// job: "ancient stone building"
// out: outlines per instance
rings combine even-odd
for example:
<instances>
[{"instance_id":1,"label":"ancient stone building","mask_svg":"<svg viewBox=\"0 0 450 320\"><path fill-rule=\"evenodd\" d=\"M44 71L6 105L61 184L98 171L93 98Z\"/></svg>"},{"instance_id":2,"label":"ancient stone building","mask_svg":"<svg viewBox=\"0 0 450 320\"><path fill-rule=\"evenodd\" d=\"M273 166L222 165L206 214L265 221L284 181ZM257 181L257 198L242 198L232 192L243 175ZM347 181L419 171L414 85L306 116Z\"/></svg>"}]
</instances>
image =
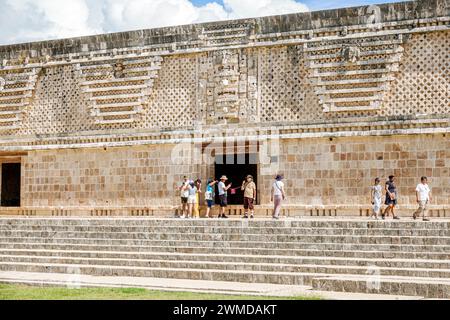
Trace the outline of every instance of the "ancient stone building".
<instances>
[{"instance_id":1,"label":"ancient stone building","mask_svg":"<svg viewBox=\"0 0 450 320\"><path fill-rule=\"evenodd\" d=\"M228 174L235 185L239 185L246 173L253 173L257 182L260 209L270 206L269 191L274 174L283 173L286 178L289 213L337 215L367 213L369 185L375 177L397 176L400 209L406 211L415 206L414 188L421 174L428 176L433 190L433 215L449 215L450 204L450 2L445 0L429 0L182 26L5 46L0 46L0 145L2 214L69 214L110 215L119 214L148 215L172 212L179 200L176 188L184 175L203 178Z\"/></svg>"}]
</instances>

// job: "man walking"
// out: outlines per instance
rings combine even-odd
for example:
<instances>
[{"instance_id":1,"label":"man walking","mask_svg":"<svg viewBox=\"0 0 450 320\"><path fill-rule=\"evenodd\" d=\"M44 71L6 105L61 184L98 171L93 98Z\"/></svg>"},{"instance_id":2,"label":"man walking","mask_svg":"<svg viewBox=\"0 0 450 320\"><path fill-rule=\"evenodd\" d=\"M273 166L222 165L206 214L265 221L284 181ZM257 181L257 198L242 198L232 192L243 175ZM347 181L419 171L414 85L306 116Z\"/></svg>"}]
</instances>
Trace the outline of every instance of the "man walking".
<instances>
[{"instance_id":1,"label":"man walking","mask_svg":"<svg viewBox=\"0 0 450 320\"><path fill-rule=\"evenodd\" d=\"M231 189L231 183L227 186L225 186L225 183L228 179L225 175L220 178L220 182L218 184L219 199L220 201L221 213L219 213L219 217L217 218L228 218L225 214L225 209L227 206L227 192L230 187Z\"/></svg>"},{"instance_id":2,"label":"man walking","mask_svg":"<svg viewBox=\"0 0 450 320\"><path fill-rule=\"evenodd\" d=\"M393 219L399 220L400 218L395 214L394 210L398 203L397 199L398 195L397 188L395 181L395 177L394 175L390 175L388 180L385 184L386 197L385 198L385 203L387 207L382 215L382 219L385 220L385 216L389 216L389 213L392 213L393 217Z\"/></svg>"},{"instance_id":3,"label":"man walking","mask_svg":"<svg viewBox=\"0 0 450 320\"><path fill-rule=\"evenodd\" d=\"M429 221L428 217L427 216L427 208L428 204L431 200L431 190L428 185L427 182L427 177L423 176L422 178L421 176L421 183L418 184L416 188L416 198L418 205L419 203L419 207L413 214L413 216L414 220L422 215L423 221Z\"/></svg>"},{"instance_id":4,"label":"man walking","mask_svg":"<svg viewBox=\"0 0 450 320\"><path fill-rule=\"evenodd\" d=\"M243 218L248 218L248 212L250 209L250 218L254 218L254 204L256 201L256 185L253 180L253 177L250 175L248 175L245 181L243 181L241 189L242 190L244 191L244 207L245 213Z\"/></svg>"}]
</instances>

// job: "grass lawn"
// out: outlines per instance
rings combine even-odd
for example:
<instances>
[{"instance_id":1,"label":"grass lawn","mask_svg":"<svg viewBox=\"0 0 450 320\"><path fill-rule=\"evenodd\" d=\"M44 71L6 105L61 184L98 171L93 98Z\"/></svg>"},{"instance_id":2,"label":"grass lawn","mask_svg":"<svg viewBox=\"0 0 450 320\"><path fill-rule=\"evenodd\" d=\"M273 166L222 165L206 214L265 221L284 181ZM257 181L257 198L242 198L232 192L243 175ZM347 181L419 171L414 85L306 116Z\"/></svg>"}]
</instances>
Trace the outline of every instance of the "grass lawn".
<instances>
[{"instance_id":1,"label":"grass lawn","mask_svg":"<svg viewBox=\"0 0 450 320\"><path fill-rule=\"evenodd\" d=\"M0 300L316 300L320 297L274 297L233 295L211 294L187 292L177 292L149 290L142 288L85 288L75 289L62 287L33 286L18 284L0 284Z\"/></svg>"}]
</instances>

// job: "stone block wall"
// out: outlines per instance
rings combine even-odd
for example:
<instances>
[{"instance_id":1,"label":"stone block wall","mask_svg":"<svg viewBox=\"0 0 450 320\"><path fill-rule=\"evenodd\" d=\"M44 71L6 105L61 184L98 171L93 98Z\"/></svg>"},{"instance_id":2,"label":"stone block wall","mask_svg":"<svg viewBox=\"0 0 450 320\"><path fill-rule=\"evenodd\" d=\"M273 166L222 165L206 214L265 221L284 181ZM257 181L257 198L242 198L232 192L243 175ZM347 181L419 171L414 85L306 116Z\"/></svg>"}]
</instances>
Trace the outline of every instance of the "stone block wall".
<instances>
[{"instance_id":1,"label":"stone block wall","mask_svg":"<svg viewBox=\"0 0 450 320\"><path fill-rule=\"evenodd\" d=\"M400 3L192 25L0 47L0 162L21 160L22 166L22 207L164 207L177 205L179 193L173 190L184 174L205 179L214 175L214 164L190 164L176 161L184 157L173 153L176 145L195 140L202 148L211 143L223 144L234 143L238 137L248 143L256 141L259 146L269 137L275 136L281 147L277 155L277 171L285 173L290 206L366 205L370 186L377 175L384 180L391 174L397 174L401 205L415 206L414 188L420 175L429 176L435 197L432 203L449 208L450 64L450 8L447 0L421 0ZM259 163L259 192L261 205L269 205L269 191L275 171L267 173Z\"/></svg>"},{"instance_id":2,"label":"stone block wall","mask_svg":"<svg viewBox=\"0 0 450 320\"><path fill-rule=\"evenodd\" d=\"M383 185L389 175L394 174L397 178L400 206L406 207L415 206L415 188L421 175L427 176L434 195L433 205L450 206L450 138L441 134L417 136L317 138L305 139L283 139L280 145L279 165L276 172L284 173L289 206L341 206L356 207L369 204L369 189L375 177L380 177ZM152 146L59 150L31 152L22 158L23 167L22 178L22 202L24 207L116 207L120 206L158 208L166 208L179 205L179 192L175 190L184 175L205 180L215 174L213 165L182 164L173 152L175 145ZM274 174L258 175L259 196L262 205L269 205L270 190Z\"/></svg>"},{"instance_id":3,"label":"stone block wall","mask_svg":"<svg viewBox=\"0 0 450 320\"><path fill-rule=\"evenodd\" d=\"M175 164L171 163L172 146L164 146L153 146L98 149L76 149L30 152L26 157L22 157L23 169L22 178L23 184L22 191L23 207L110 207L121 206L144 207L169 207L179 202L178 193L175 188L182 180L183 175L188 173L197 174L194 166Z\"/></svg>"},{"instance_id":4,"label":"stone block wall","mask_svg":"<svg viewBox=\"0 0 450 320\"><path fill-rule=\"evenodd\" d=\"M318 206L323 205L342 205L347 206L370 205L369 198L370 187L376 177L380 177L383 186L389 175L395 175L399 192L399 206L416 206L415 188L421 176L427 176L434 196L433 205L450 206L450 140L448 135L439 135L361 137L302 139L283 140L281 145L279 171L284 174L288 199L288 203L292 205ZM260 185L263 204L268 203L272 176L264 176Z\"/></svg>"}]
</instances>

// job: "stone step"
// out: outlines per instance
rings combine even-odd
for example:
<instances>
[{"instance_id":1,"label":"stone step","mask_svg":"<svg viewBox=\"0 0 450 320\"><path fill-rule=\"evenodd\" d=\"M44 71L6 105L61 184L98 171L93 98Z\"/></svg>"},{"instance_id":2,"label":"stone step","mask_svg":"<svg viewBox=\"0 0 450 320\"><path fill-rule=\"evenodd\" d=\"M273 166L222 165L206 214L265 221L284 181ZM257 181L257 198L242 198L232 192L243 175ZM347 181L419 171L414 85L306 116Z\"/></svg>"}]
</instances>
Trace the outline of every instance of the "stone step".
<instances>
[{"instance_id":1,"label":"stone step","mask_svg":"<svg viewBox=\"0 0 450 320\"><path fill-rule=\"evenodd\" d=\"M332 276L312 278L312 285L314 289L321 290L343 292L352 292L384 294L383 293L393 295L400 294L404 295L421 296L432 298L450 298L450 279L432 278L413 278L389 276L384 276L342 275L334 275Z\"/></svg>"},{"instance_id":2,"label":"stone step","mask_svg":"<svg viewBox=\"0 0 450 320\"><path fill-rule=\"evenodd\" d=\"M235 254L205 253L149 252L94 251L82 250L41 250L19 249L0 249L0 256L6 257L11 256L42 257L79 258L116 259L144 261L178 261L182 260L195 261L238 263L292 264L296 265L300 264L317 265L350 266L372 266L396 268L419 268L450 269L450 260L416 259L382 258L345 257L323 256L292 256L270 255Z\"/></svg>"},{"instance_id":3,"label":"stone step","mask_svg":"<svg viewBox=\"0 0 450 320\"><path fill-rule=\"evenodd\" d=\"M317 228L240 228L218 227L195 227L191 226L183 227L133 227L89 226L2 226L0 229L0 235L4 232L47 232L51 233L58 232L89 233L100 233L104 232L111 233L139 233L150 234L175 233L214 234L218 233L228 235L252 234L267 235L313 235L336 236L385 236L396 237L400 236L405 237L411 236L418 237L450 237L450 230L438 229L370 229L357 228L351 229Z\"/></svg>"},{"instance_id":4,"label":"stone step","mask_svg":"<svg viewBox=\"0 0 450 320\"><path fill-rule=\"evenodd\" d=\"M120 219L104 217L105 218L35 218L31 217L27 218L17 218L13 219L6 217L0 217L0 226L7 225L25 225L36 226L40 225L69 226L117 226L124 227L131 226L170 227L197 226L220 227L257 227L261 228L265 227L306 228L329 228L350 229L354 228L389 229L450 229L450 221L433 221L427 222L417 221L387 220L383 221L365 220L354 219L350 220L328 220L320 219L316 220L290 219L285 219L276 221L270 220L260 220L232 219L228 220L218 219L157 219L141 217L139 218L133 218L121 217Z\"/></svg>"},{"instance_id":5,"label":"stone step","mask_svg":"<svg viewBox=\"0 0 450 320\"><path fill-rule=\"evenodd\" d=\"M88 265L54 264L1 263L0 270L5 271L33 272L70 273L76 277L76 273L83 274L109 276L148 277L187 279L199 280L228 281L259 283L270 283L290 285L306 285L311 284L315 289L322 290L346 292L361 292L395 294L412 295L417 295L438 298L448 298L450 294L450 280L438 278L415 278L396 276L384 276L376 277L368 275L329 275L317 273L296 273L257 271L246 271L234 270L233 272L207 269L203 270L185 268L169 269L134 267L127 267ZM368 286L377 287L378 279L381 288L368 290Z\"/></svg>"},{"instance_id":6,"label":"stone step","mask_svg":"<svg viewBox=\"0 0 450 320\"><path fill-rule=\"evenodd\" d=\"M269 263L261 262L257 263L235 262L222 262L200 261L186 260L174 261L160 260L130 259L112 259L68 257L43 256L39 257L24 256L1 255L0 260L1 264L20 263L47 264L93 265L104 266L111 266L163 268L173 269L182 268L195 269L200 271L205 269L231 271L259 271L274 272L295 273L314 273L337 274L367 274L369 269L376 268L381 275L391 275L409 277L422 277L445 278L450 277L450 269L404 268L365 266L350 266L328 265L302 264L289 264Z\"/></svg>"},{"instance_id":7,"label":"stone step","mask_svg":"<svg viewBox=\"0 0 450 320\"><path fill-rule=\"evenodd\" d=\"M169 226L165 227L128 226L120 227L122 226L70 226L48 225L4 225L0 227L0 234L4 231L19 231L23 232L28 231L55 232L103 232L114 233L118 232L145 233L210 233L233 234L259 234L264 235L268 234L309 235L371 235L398 236L437 236L450 237L450 229L391 229L353 228L349 229L339 228L303 228L297 227L293 228L285 227L249 227L245 228L227 227L191 226Z\"/></svg>"},{"instance_id":8,"label":"stone step","mask_svg":"<svg viewBox=\"0 0 450 320\"><path fill-rule=\"evenodd\" d=\"M322 290L361 292L373 289L381 278L378 293L420 295L430 297L449 297L450 277L450 221L441 220L428 223L420 221L377 221L361 219L284 219L280 221L232 219L228 220L210 219L197 220L137 218L0 218L0 270L15 272L77 273L95 276L150 277L171 279L186 279L298 285L310 285Z\"/></svg>"},{"instance_id":9,"label":"stone step","mask_svg":"<svg viewBox=\"0 0 450 320\"><path fill-rule=\"evenodd\" d=\"M91 265L36 263L0 263L0 271L38 272L61 273L77 273L87 275L110 276L147 277L170 278L200 280L226 281L264 283L287 284L301 285L311 283L312 278L316 276L326 276L325 274L303 273L276 272L258 271L243 271L235 270L232 272L225 270L213 270L207 269L203 270L183 268L177 268L173 269L163 268L137 267L115 266Z\"/></svg>"},{"instance_id":10,"label":"stone step","mask_svg":"<svg viewBox=\"0 0 450 320\"><path fill-rule=\"evenodd\" d=\"M180 240L193 241L235 241L289 243L309 242L322 243L348 243L371 244L375 245L380 244L403 244L426 245L441 245L450 246L450 237L446 237L442 236L438 237L401 236L367 235L336 235L272 234L238 234L206 233L165 233L121 232L82 232L60 231L48 232L50 231L23 231L5 230L0 233L0 239L28 238L61 239L90 239L129 240L151 240L176 241Z\"/></svg>"},{"instance_id":11,"label":"stone step","mask_svg":"<svg viewBox=\"0 0 450 320\"><path fill-rule=\"evenodd\" d=\"M405 259L432 259L443 260L450 259L450 252L430 252L426 250L423 252L407 252L396 250L385 251L379 250L354 250L350 246L331 249L286 249L284 248L276 249L241 247L211 247L185 246L181 247L173 246L169 247L165 246L140 246L118 245L113 246L109 245L69 244L27 243L0 243L0 248L7 250L40 250L44 251L55 250L78 251L82 250L87 251L103 252L107 251L120 252L129 252L139 254L164 253L195 254L193 255L205 254L222 255L220 254L237 255L284 256L290 257L303 256L313 257L325 255L331 257L371 258L394 259L392 258Z\"/></svg>"},{"instance_id":12,"label":"stone step","mask_svg":"<svg viewBox=\"0 0 450 320\"><path fill-rule=\"evenodd\" d=\"M120 246L139 246L146 247L150 246L173 247L179 247L188 248L192 247L217 248L223 249L230 248L264 249L285 250L305 249L328 250L357 250L384 251L407 252L438 252L445 253L450 252L450 246L444 245L387 244L372 244L323 242L319 243L315 242L263 242L259 241L255 242L247 241L202 241L198 240L194 241L184 239L180 240L159 240L137 239L97 239L75 238L14 238L9 237L5 238L0 238L0 242L12 244L55 244L64 245L68 244L87 245Z\"/></svg>"}]
</instances>

